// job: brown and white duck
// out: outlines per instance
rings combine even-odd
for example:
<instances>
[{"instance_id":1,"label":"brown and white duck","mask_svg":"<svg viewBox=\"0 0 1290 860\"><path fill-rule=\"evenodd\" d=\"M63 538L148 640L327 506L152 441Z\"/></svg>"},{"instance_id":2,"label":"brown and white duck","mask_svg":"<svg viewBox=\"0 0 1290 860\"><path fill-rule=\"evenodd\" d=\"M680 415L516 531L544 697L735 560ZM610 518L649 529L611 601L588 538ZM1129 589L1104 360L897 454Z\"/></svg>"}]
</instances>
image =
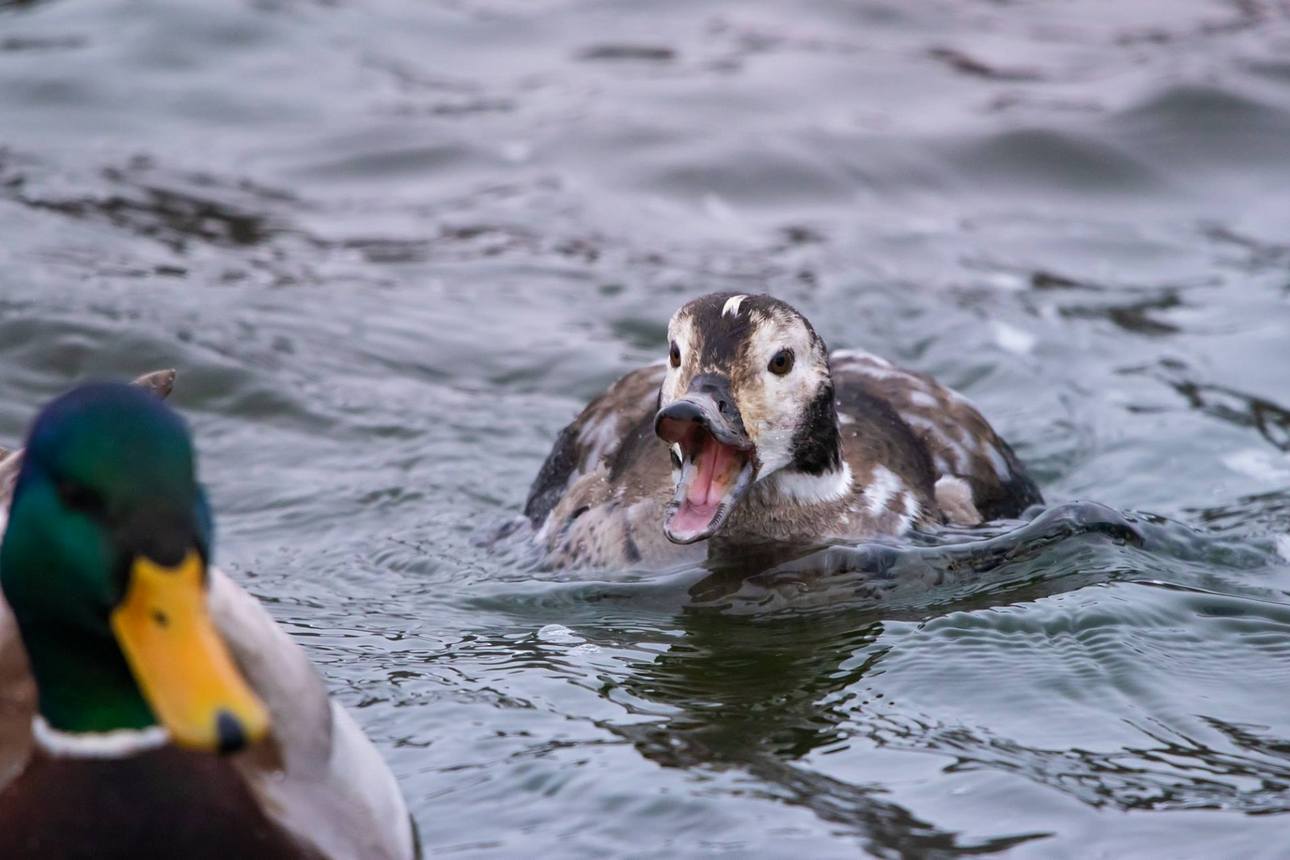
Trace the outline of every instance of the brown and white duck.
<instances>
[{"instance_id":1,"label":"brown and white duck","mask_svg":"<svg viewBox=\"0 0 1290 860\"><path fill-rule=\"evenodd\" d=\"M628 373L590 403L560 434L531 489L524 509L548 564L557 567L659 566L703 556L712 543L728 548L781 542L810 544L900 536L912 529L946 523L969 526L991 519L1016 516L1043 497L1012 451L970 401L926 375L903 369L863 351L841 350L830 353L807 319L787 303L769 296L722 293L703 296L684 305L670 318L666 359Z\"/></svg>"}]
</instances>

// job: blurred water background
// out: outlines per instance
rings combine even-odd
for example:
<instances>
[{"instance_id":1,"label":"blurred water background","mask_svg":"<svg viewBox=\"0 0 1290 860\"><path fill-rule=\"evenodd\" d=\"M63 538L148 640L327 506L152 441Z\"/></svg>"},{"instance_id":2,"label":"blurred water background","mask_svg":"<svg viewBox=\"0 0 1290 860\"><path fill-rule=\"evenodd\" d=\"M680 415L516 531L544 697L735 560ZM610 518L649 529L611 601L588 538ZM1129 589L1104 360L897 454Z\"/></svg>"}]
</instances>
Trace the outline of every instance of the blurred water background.
<instances>
[{"instance_id":1,"label":"blurred water background","mask_svg":"<svg viewBox=\"0 0 1290 860\"><path fill-rule=\"evenodd\" d=\"M219 559L302 643L393 764L431 852L447 856L826 857L1079 856L1284 857L1290 840L1290 3L1269 1L874 0L593 2L589 0L55 1L0 3L0 444L15 444L40 403L84 377L180 369L174 402L194 423L219 522ZM662 355L666 317L689 296L716 289L772 292L798 305L832 345L862 347L937 376L972 397L1030 465L1050 501L1106 504L1054 520L981 563L932 548L896 554L885 575L739 577L699 570L561 575L535 569L514 542L489 547L481 538L513 518L556 431L617 374Z\"/></svg>"}]
</instances>

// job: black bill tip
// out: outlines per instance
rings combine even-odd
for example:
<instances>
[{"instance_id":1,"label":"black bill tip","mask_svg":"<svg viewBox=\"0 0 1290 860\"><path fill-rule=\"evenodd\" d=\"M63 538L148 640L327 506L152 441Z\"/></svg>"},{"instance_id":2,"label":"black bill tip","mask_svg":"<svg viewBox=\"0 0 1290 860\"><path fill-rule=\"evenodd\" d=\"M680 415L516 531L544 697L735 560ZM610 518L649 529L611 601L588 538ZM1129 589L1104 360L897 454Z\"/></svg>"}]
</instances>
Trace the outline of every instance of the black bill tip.
<instances>
[{"instance_id":1,"label":"black bill tip","mask_svg":"<svg viewBox=\"0 0 1290 860\"><path fill-rule=\"evenodd\" d=\"M245 747L247 743L247 735L242 723L239 719L227 710L222 710L217 713L216 718L217 749L220 754L235 752Z\"/></svg>"}]
</instances>

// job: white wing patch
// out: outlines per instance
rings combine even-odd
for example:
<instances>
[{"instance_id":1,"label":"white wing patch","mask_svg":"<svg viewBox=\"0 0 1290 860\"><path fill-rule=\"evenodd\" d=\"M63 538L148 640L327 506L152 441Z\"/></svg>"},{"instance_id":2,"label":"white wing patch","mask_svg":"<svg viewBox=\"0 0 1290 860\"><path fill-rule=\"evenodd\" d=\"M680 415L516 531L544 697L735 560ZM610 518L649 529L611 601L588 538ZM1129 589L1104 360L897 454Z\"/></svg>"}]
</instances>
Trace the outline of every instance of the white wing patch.
<instances>
[{"instance_id":1,"label":"white wing patch","mask_svg":"<svg viewBox=\"0 0 1290 860\"><path fill-rule=\"evenodd\" d=\"M598 416L584 425L579 434L579 443L589 450L582 465L585 469L593 469L621 443L620 423L618 415L611 412ZM570 483L578 477L576 473L570 476Z\"/></svg>"},{"instance_id":2,"label":"white wing patch","mask_svg":"<svg viewBox=\"0 0 1290 860\"><path fill-rule=\"evenodd\" d=\"M940 403L933 395L923 390L917 389L911 389L908 393L908 398L910 403L915 406L926 409L936 409L940 408Z\"/></svg>"},{"instance_id":3,"label":"white wing patch","mask_svg":"<svg viewBox=\"0 0 1290 860\"><path fill-rule=\"evenodd\" d=\"M937 456L937 469L943 473L947 471L961 472L969 468L971 461L968 450L961 443L944 432L941 426L926 417L915 414L902 414L903 419L913 428L922 431L934 438L948 450L952 458L952 462L942 464L942 458Z\"/></svg>"},{"instance_id":4,"label":"white wing patch","mask_svg":"<svg viewBox=\"0 0 1290 860\"><path fill-rule=\"evenodd\" d=\"M904 484L899 477L884 466L879 465L874 470L872 480L864 489L864 493L868 510L872 516L878 516L897 493L905 490Z\"/></svg>"},{"instance_id":5,"label":"white wing patch","mask_svg":"<svg viewBox=\"0 0 1290 860\"><path fill-rule=\"evenodd\" d=\"M998 478L1002 481L1006 482L1011 476L1011 471L1001 452L993 445L988 443L983 445L986 454Z\"/></svg>"},{"instance_id":6,"label":"white wing patch","mask_svg":"<svg viewBox=\"0 0 1290 860\"><path fill-rule=\"evenodd\" d=\"M893 530L895 534L901 535L908 531L914 521L921 513L921 506L913 494L907 490L902 497L902 506L903 512L897 524Z\"/></svg>"},{"instance_id":7,"label":"white wing patch","mask_svg":"<svg viewBox=\"0 0 1290 860\"><path fill-rule=\"evenodd\" d=\"M732 296L724 303L722 310L722 316L737 316L740 310L741 305L748 297L741 294Z\"/></svg>"}]
</instances>

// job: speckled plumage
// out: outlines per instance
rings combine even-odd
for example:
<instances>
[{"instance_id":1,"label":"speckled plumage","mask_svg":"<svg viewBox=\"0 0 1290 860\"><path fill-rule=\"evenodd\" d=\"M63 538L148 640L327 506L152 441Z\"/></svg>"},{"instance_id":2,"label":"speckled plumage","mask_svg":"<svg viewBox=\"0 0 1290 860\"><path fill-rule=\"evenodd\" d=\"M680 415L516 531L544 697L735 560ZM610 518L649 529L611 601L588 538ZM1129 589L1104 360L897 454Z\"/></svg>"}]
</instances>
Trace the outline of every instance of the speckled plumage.
<instances>
[{"instance_id":1,"label":"speckled plumage","mask_svg":"<svg viewBox=\"0 0 1290 860\"><path fill-rule=\"evenodd\" d=\"M718 373L730 379L742 419L756 443L757 478L716 534L726 546L765 541L806 542L898 536L913 528L948 522L963 526L1016 514L1043 499L1012 451L968 400L926 375L897 367L879 357L853 349L828 352L805 318L784 303L769 297L714 294L689 303L674 315L668 335L685 359L670 369L666 360L628 373L590 403L559 436L530 491L524 512L536 530L535 540L552 567L660 566L704 557L707 543L680 545L669 542L661 526L677 480L666 444L655 435L655 415L700 373ZM782 380L761 382L766 356L787 343L797 350L800 380L787 388Z\"/></svg>"}]
</instances>

